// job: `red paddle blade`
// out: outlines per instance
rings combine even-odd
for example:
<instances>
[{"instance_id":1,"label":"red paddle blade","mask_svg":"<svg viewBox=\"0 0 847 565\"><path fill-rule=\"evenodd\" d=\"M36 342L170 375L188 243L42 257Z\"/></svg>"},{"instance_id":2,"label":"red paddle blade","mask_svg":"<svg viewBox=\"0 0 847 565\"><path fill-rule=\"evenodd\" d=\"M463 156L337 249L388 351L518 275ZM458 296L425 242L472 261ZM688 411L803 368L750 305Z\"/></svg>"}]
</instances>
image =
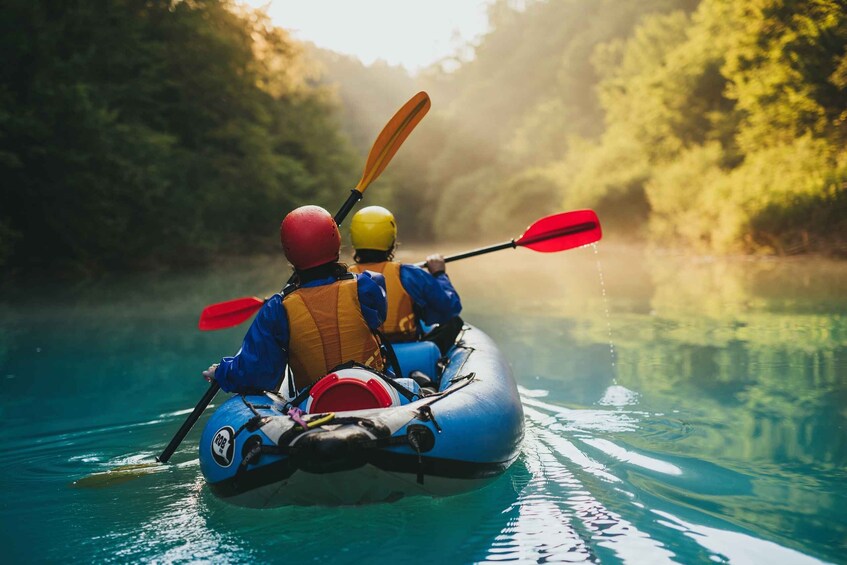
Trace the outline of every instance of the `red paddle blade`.
<instances>
[{"instance_id":1,"label":"red paddle blade","mask_svg":"<svg viewBox=\"0 0 847 565\"><path fill-rule=\"evenodd\" d=\"M227 328L235 326L241 323L249 318L263 306L264 301L255 297L245 297L220 303L209 305L202 311L198 325L200 330L214 330Z\"/></svg>"},{"instance_id":2,"label":"red paddle blade","mask_svg":"<svg viewBox=\"0 0 847 565\"><path fill-rule=\"evenodd\" d=\"M578 210L553 215L542 218L531 225L514 244L541 252L555 252L579 247L599 241L602 235L599 219L593 210Z\"/></svg>"}]
</instances>

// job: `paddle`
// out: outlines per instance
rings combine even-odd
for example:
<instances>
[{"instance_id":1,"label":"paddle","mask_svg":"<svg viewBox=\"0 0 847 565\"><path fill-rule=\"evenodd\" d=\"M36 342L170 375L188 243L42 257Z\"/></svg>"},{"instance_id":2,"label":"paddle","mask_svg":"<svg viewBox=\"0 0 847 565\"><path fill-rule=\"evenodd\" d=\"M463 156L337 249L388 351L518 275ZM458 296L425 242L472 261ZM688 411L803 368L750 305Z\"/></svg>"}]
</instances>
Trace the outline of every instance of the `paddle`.
<instances>
[{"instance_id":1,"label":"paddle","mask_svg":"<svg viewBox=\"0 0 847 565\"><path fill-rule=\"evenodd\" d=\"M431 101L427 93L422 91L416 94L397 111L384 127L375 141L368 155L361 179L334 217L336 224L340 225L358 201L361 200L366 189L381 174L407 137L427 113L431 106ZM220 388L218 382L212 382L209 388L155 463L130 465L91 475L73 483L78 486L102 486L107 483L122 482L129 479L135 473L142 474L144 470L167 462ZM201 314L199 325L200 330L218 329L235 325L245 320L261 307L264 302L256 298L243 298L207 307Z\"/></svg>"},{"instance_id":2,"label":"paddle","mask_svg":"<svg viewBox=\"0 0 847 565\"><path fill-rule=\"evenodd\" d=\"M485 247L446 257L444 262L450 262L510 248L523 247L540 252L556 252L583 246L601 240L602 232L598 217L593 210L578 210L555 214L539 219L528 227L520 237L503 243ZM418 266L424 266L426 262L419 262Z\"/></svg>"},{"instance_id":3,"label":"paddle","mask_svg":"<svg viewBox=\"0 0 847 565\"><path fill-rule=\"evenodd\" d=\"M602 235L600 224L596 214L591 210L580 210L556 214L539 219L526 229L518 239L495 245L470 251L445 258L446 263L509 248L524 247L541 252L555 252L578 247L599 241ZM207 306L200 315L199 327L203 330L214 330L232 327L245 321L261 308L265 301L256 297L245 297ZM423 261L417 266L425 266Z\"/></svg>"}]
</instances>

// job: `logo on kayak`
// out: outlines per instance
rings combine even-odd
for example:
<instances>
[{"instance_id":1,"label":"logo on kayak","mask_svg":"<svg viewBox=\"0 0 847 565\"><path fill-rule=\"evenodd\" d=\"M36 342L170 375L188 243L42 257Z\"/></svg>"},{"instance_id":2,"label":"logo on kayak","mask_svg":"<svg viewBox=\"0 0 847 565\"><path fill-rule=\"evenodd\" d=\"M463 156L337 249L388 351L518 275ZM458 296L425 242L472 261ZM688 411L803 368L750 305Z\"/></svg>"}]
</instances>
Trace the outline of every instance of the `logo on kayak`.
<instances>
[{"instance_id":1,"label":"logo on kayak","mask_svg":"<svg viewBox=\"0 0 847 565\"><path fill-rule=\"evenodd\" d=\"M211 443L211 449L212 455L217 464L223 467L229 467L233 461L234 443L234 430L231 426L226 426L217 431Z\"/></svg>"}]
</instances>

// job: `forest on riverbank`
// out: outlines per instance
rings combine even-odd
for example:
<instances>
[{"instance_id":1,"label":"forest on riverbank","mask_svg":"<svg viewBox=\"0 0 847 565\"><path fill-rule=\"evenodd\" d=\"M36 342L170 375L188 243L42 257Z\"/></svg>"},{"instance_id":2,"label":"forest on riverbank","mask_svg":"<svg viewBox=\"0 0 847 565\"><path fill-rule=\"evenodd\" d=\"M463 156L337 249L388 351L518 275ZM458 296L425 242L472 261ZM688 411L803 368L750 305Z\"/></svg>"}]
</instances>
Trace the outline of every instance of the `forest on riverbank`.
<instances>
[{"instance_id":1,"label":"forest on riverbank","mask_svg":"<svg viewBox=\"0 0 847 565\"><path fill-rule=\"evenodd\" d=\"M474 59L461 65L445 82L453 135L432 170L443 189L438 208L439 225L452 226L453 233L486 231L508 217L526 221L555 206L595 208L609 231L636 234L666 245L679 244L700 252L791 254L818 251L847 255L847 7L841 0L646 0L634 3L609 0L578 0L563 2L531 2L519 11L505 1L496 3L492 31L476 49Z\"/></svg>"},{"instance_id":2,"label":"forest on riverbank","mask_svg":"<svg viewBox=\"0 0 847 565\"><path fill-rule=\"evenodd\" d=\"M393 111L420 88L430 92L434 108L367 195L367 201L393 207L405 241L511 237L534 219L560 209L595 207L609 237L650 240L703 252L789 254L819 252L847 256L847 12L840 0L645 0L637 3L614 0L495 0L489 8L490 30L477 44L411 78L402 68L377 63L371 66L297 42L262 15L228 0L61 2L10 0L0 16L0 50L6 63L0 71L0 261L7 271L72 267L85 272L203 262L219 254L272 249L278 222L287 211L306 202L336 210L358 178L370 143Z\"/></svg>"}]
</instances>

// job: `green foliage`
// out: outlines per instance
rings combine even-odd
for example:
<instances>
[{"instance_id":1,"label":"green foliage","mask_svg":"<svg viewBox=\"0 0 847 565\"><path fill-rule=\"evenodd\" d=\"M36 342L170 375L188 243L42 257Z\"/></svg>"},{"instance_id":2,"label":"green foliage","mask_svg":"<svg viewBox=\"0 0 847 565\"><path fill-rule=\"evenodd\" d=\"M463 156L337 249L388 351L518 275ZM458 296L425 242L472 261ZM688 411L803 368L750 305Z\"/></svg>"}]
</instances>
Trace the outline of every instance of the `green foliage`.
<instances>
[{"instance_id":1,"label":"green foliage","mask_svg":"<svg viewBox=\"0 0 847 565\"><path fill-rule=\"evenodd\" d=\"M475 56L450 69L435 65L413 81L403 69L379 63L368 67L348 58L297 44L260 14L240 7L232 0L126 0L61 3L9 0L0 17L0 176L0 264L14 268L69 266L93 270L203 261L216 253L274 247L276 226L284 212L306 202L334 208L359 176L360 164L388 116L417 90L429 90L434 110L384 173L368 201L394 209L404 240L511 234L555 208L596 208L609 236L635 234L708 251L788 254L822 250L844 254L847 240L847 12L840 0L785 1L781 0L643 0L496 1L490 8L491 31L474 47Z\"/></svg>"},{"instance_id":2,"label":"green foliage","mask_svg":"<svg viewBox=\"0 0 847 565\"><path fill-rule=\"evenodd\" d=\"M508 2L499 2L493 11L492 30L476 49L476 57L451 74L432 81L433 100L443 97L452 135L431 162L428 173L439 186L452 187L441 197L461 207L476 201L485 208L473 212L486 216L485 225L510 224L516 210L512 203L523 202L527 212L519 215L527 219L541 202L550 213L562 196L582 207L602 201L604 196L572 181L574 174L585 180L591 174L580 175L576 155L584 152L585 140L595 140L603 134L606 113L596 92L599 79L606 70L594 65L595 51L605 44L628 36L645 14L690 9L692 1L654 0L636 3L579 0L567 2L526 2L520 9L511 7ZM614 187L610 192L624 195L644 215L643 187L636 182L626 188ZM441 204L435 220L440 227L468 214L451 205ZM458 185L469 191L485 191L489 198L484 201L468 195L463 200L454 194ZM472 187L473 179L490 179L486 187ZM626 163L641 161L641 150ZM592 186L610 188L611 182L601 182ZM481 173L483 169L497 170L497 175ZM642 176L632 171L617 176ZM612 163L615 157L597 158ZM618 139L610 137L609 144L618 144ZM620 217L625 224L633 225L626 217ZM531 188L531 179L540 184ZM559 198L547 198L558 192ZM448 233L439 228L439 236Z\"/></svg>"},{"instance_id":3,"label":"green foliage","mask_svg":"<svg viewBox=\"0 0 847 565\"><path fill-rule=\"evenodd\" d=\"M644 190L650 203L650 233L657 241L684 241L699 251L707 251L716 247L727 250L743 235L737 231L744 220L738 217L739 209L727 205L734 195L715 189L721 184L724 174L720 167L722 149L716 142L686 150L675 161L654 170Z\"/></svg>"},{"instance_id":4,"label":"green foliage","mask_svg":"<svg viewBox=\"0 0 847 565\"><path fill-rule=\"evenodd\" d=\"M838 0L817 0L806 2L787 2L769 0L758 2L730 2L730 16L740 28L731 34L722 72L732 83L726 94L736 100L744 118L738 133L740 145L751 152L763 146L784 144L807 133L820 137L829 135L834 121L847 106L847 90L831 81L839 57L843 57L847 38L847 17L843 3Z\"/></svg>"},{"instance_id":5,"label":"green foliage","mask_svg":"<svg viewBox=\"0 0 847 565\"><path fill-rule=\"evenodd\" d=\"M277 223L286 211L307 201L331 206L352 182L352 154L338 132L329 98L312 86L298 46L258 14L244 11L228 0L195 0L188 2L119 0L108 2L68 2L60 5L39 1L11 1L0 16L5 64L0 76L0 174L4 179L0 202L4 217L0 245L11 266L24 268L62 265L95 270L202 260L215 252L239 250L260 241L272 246Z\"/></svg>"},{"instance_id":6,"label":"green foliage","mask_svg":"<svg viewBox=\"0 0 847 565\"><path fill-rule=\"evenodd\" d=\"M745 231L748 248L764 250L782 255L821 250L830 247L833 251L843 254L847 251L847 169L843 151L840 163L836 161L837 151L827 141L807 135L784 145L769 147L748 155L743 165L733 170L728 176L727 182L732 188L736 207L744 211L749 218Z\"/></svg>"},{"instance_id":7,"label":"green foliage","mask_svg":"<svg viewBox=\"0 0 847 565\"><path fill-rule=\"evenodd\" d=\"M598 50L598 64L608 63L601 58L602 49L622 51L619 65L612 70L606 70L607 76L599 85L600 96L607 113L608 128L621 127L616 135L627 135L639 142L654 163L672 159L684 149L709 138L715 113L726 110L722 95L725 82L719 74L720 45L707 34L692 28L692 19L682 12L675 12L665 15L645 17L633 36L625 43L618 43Z\"/></svg>"},{"instance_id":8,"label":"green foliage","mask_svg":"<svg viewBox=\"0 0 847 565\"><path fill-rule=\"evenodd\" d=\"M600 84L610 132L614 127L636 139L650 157L645 191L649 200L651 234L661 242L678 242L704 250L791 253L827 249L837 252L845 240L844 222L838 220L844 199L838 162L844 159L842 135L836 126L847 102L843 85L836 80L847 41L847 15L833 3L734 2L727 0L705 0L687 23L675 14L644 19L632 39L624 43L622 61ZM677 40L662 40L675 27Z\"/></svg>"},{"instance_id":9,"label":"green foliage","mask_svg":"<svg viewBox=\"0 0 847 565\"><path fill-rule=\"evenodd\" d=\"M434 84L448 94L448 114L456 123L452 139L432 161L429 174L447 187L436 219L441 225L474 215L456 207L479 206L485 224L507 223L516 213L515 202L524 201L528 207L554 193L565 208L595 207L605 223L607 235L624 232L646 233L664 244L678 244L704 251L790 254L811 251L844 252L846 237L844 168L847 152L847 12L840 0L816 0L809 2L718 0L623 3L586 0L547 2L538 0L515 8L505 0L494 5L491 31L476 48L476 58ZM478 192L462 199L458 190ZM485 178L486 187L472 185ZM480 220L470 229L481 230Z\"/></svg>"}]
</instances>

